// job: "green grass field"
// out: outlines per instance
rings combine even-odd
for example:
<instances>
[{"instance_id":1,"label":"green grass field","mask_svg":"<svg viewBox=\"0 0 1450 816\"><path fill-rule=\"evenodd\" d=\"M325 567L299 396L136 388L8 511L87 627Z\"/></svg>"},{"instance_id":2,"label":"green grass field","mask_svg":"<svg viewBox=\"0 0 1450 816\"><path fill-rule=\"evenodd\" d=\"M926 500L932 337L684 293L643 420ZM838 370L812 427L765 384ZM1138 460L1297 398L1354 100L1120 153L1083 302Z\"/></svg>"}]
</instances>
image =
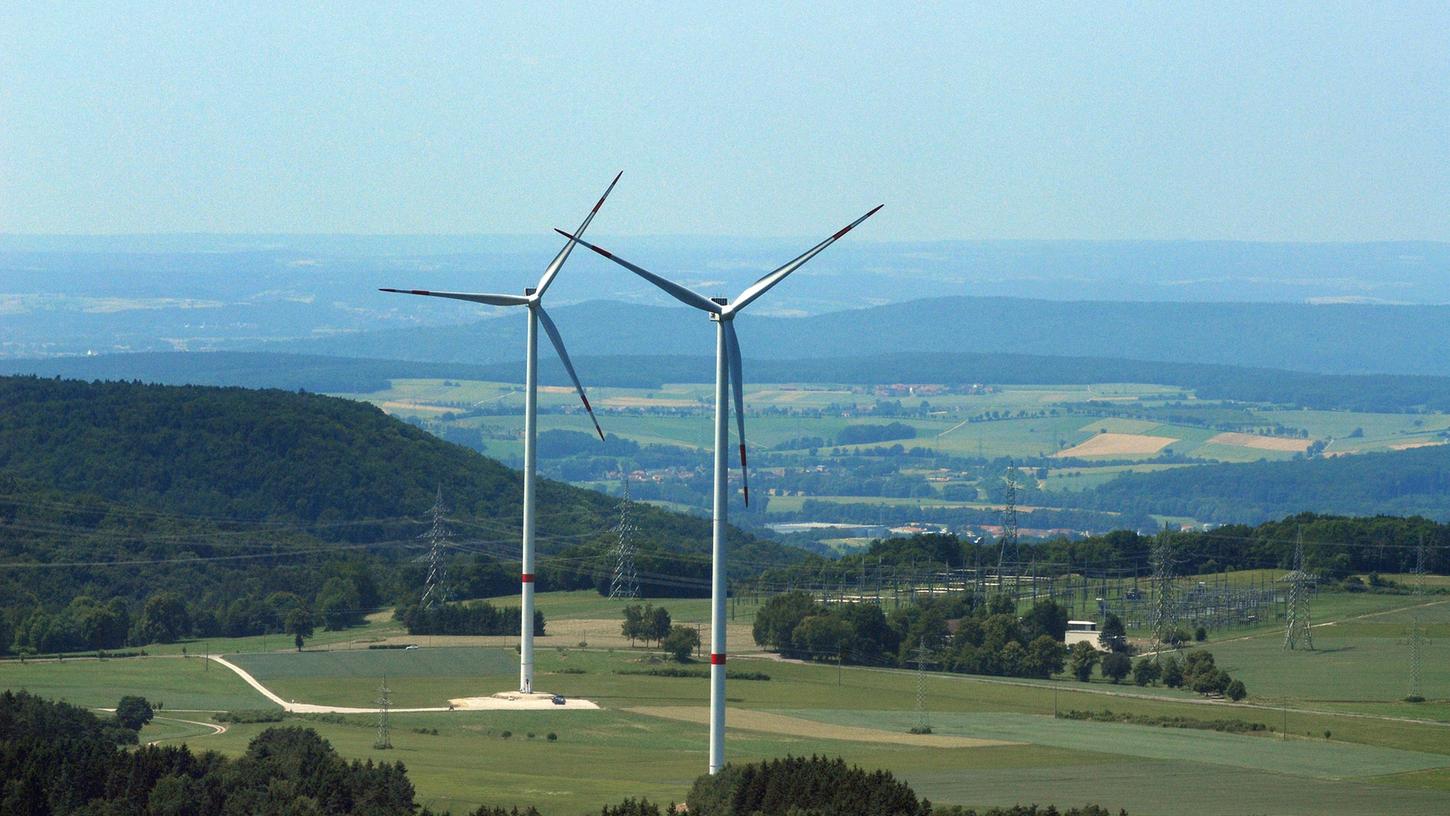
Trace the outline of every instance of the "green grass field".
<instances>
[{"instance_id":1,"label":"green grass field","mask_svg":"<svg viewBox=\"0 0 1450 816\"><path fill-rule=\"evenodd\" d=\"M214 663L198 658L153 657L98 660L91 658L72 658L62 661L6 661L0 664L0 686L11 689L21 689L86 707L114 707L119 698L126 695L138 695L164 703L167 709L226 710L240 708L270 708L274 706L235 674Z\"/></svg>"},{"instance_id":2,"label":"green grass field","mask_svg":"<svg viewBox=\"0 0 1450 816\"><path fill-rule=\"evenodd\" d=\"M1272 627L1206 644L1221 664L1249 683L1251 706L1207 704L1190 692L1093 682L1025 681L929 673L924 682L926 713L937 735L1003 739L1016 744L968 748L925 747L828 736L842 724L900 735L917 720L915 672L735 658L732 667L769 673L771 680L729 684L730 708L792 716L797 727L767 731L732 728L727 748L732 759L743 761L791 753L820 753L894 771L935 802L982 806L1032 802L1071 805L1092 801L1135 814L1442 814L1450 811L1450 725L1391 718L1445 719L1450 677L1437 650L1427 662L1426 687L1433 700L1409 713L1390 711L1401 692L1408 596L1324 594L1316 602L1316 639L1317 653L1283 654ZM654 660L643 650L545 647L538 651L539 688L597 701L600 711L397 713L391 718L393 751L374 750L375 716L288 718L316 728L346 756L404 761L423 804L460 813L482 804L536 804L545 814L583 814L630 795L677 801L705 764L705 726L649 714L656 707L706 707L709 688L704 680L624 674ZM410 651L354 649L252 652L232 658L286 700L366 707L386 674L394 707L438 705L450 697L490 694L516 685L516 656L509 647L425 647ZM200 660L166 657L0 664L0 684L92 706L110 706L125 692L164 700L166 707L142 738L178 741L235 755L266 725L229 725L225 734L177 720L207 718L178 709L266 708L267 701L230 672ZM1238 734L1053 719L1054 709L1100 710L1202 719L1235 718L1272 726L1277 733ZM540 604L555 621L594 620L616 616L619 603L588 593L541 593ZM1450 603L1426 608L1433 649L1450 631ZM679 616L694 602L660 601Z\"/></svg>"}]
</instances>

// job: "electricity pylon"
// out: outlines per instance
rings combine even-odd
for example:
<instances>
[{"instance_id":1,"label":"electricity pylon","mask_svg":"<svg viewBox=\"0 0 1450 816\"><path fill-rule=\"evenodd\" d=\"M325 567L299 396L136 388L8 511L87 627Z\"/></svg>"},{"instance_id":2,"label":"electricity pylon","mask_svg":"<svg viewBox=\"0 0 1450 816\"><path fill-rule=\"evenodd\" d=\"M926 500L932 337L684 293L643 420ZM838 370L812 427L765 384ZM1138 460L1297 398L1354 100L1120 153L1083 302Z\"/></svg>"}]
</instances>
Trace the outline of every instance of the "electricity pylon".
<instances>
[{"instance_id":1,"label":"electricity pylon","mask_svg":"<svg viewBox=\"0 0 1450 816\"><path fill-rule=\"evenodd\" d=\"M376 701L379 715L376 740L373 747L380 750L393 748L390 741L389 722L390 696L391 690L387 687L385 676L378 690L379 696Z\"/></svg>"},{"instance_id":2,"label":"electricity pylon","mask_svg":"<svg viewBox=\"0 0 1450 816\"><path fill-rule=\"evenodd\" d=\"M617 537L615 548L615 564L610 587L609 597L613 599L630 599L639 597L638 577L635 562L635 544L633 539L634 527L631 517L631 502L629 492L629 474L626 468L623 477L623 495L618 509L619 516L615 530Z\"/></svg>"},{"instance_id":3,"label":"electricity pylon","mask_svg":"<svg viewBox=\"0 0 1450 816\"><path fill-rule=\"evenodd\" d=\"M917 729L924 733L931 731L925 704L926 698L926 666L930 652L926 647L924 636L918 648L914 650L917 662L917 685L916 704L918 724Z\"/></svg>"},{"instance_id":4,"label":"electricity pylon","mask_svg":"<svg viewBox=\"0 0 1450 816\"><path fill-rule=\"evenodd\" d=\"M1310 610L1310 590L1315 578L1304 570L1304 552L1301 530L1296 542L1294 557L1294 569L1280 579L1289 584L1289 595L1286 612L1286 631L1284 645L1285 650L1305 649L1313 650Z\"/></svg>"},{"instance_id":5,"label":"electricity pylon","mask_svg":"<svg viewBox=\"0 0 1450 816\"><path fill-rule=\"evenodd\" d=\"M426 609L446 604L448 597L446 566L444 559L444 551L447 546L449 535L445 520L446 508L443 501L440 485L431 511L431 528L421 536L429 541L429 566L424 589L420 602L420 607Z\"/></svg>"},{"instance_id":6,"label":"electricity pylon","mask_svg":"<svg viewBox=\"0 0 1450 816\"><path fill-rule=\"evenodd\" d=\"M1411 651L1410 678L1410 697L1418 700L1424 698L1423 687L1423 655L1425 644L1425 630L1423 618L1424 595L1427 553L1424 538L1422 533L1416 551L1416 563L1414 571L1416 578L1415 594L1416 602L1413 613L1410 641Z\"/></svg>"},{"instance_id":7,"label":"electricity pylon","mask_svg":"<svg viewBox=\"0 0 1450 816\"><path fill-rule=\"evenodd\" d=\"M1003 533L999 553L998 574L999 590L1000 592L1005 556L1010 548L1015 562L1020 561L1020 550L1016 504L1016 491L1015 466L1010 458L1005 476L1006 489L1003 519Z\"/></svg>"},{"instance_id":8,"label":"electricity pylon","mask_svg":"<svg viewBox=\"0 0 1450 816\"><path fill-rule=\"evenodd\" d=\"M1160 533L1152 546L1150 558L1152 563L1155 598L1153 612L1152 632L1155 639L1155 662L1161 657L1165 646L1170 644L1176 625L1174 601L1172 594L1173 570L1174 569L1172 548L1166 533Z\"/></svg>"}]
</instances>

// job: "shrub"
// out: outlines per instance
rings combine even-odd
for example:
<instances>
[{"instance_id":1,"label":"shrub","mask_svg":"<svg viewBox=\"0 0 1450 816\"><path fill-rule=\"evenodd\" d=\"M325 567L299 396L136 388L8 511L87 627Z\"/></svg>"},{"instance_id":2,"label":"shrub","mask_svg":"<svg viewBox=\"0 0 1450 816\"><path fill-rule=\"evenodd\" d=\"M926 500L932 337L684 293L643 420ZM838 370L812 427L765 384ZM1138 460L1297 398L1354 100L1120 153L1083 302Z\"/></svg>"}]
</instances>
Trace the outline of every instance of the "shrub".
<instances>
[{"instance_id":1,"label":"shrub","mask_svg":"<svg viewBox=\"0 0 1450 816\"><path fill-rule=\"evenodd\" d=\"M664 668L638 669L626 669L616 670L615 674L626 675L639 675L676 678L709 678L709 671L705 669L692 669L668 667ZM767 673L748 671L738 671L727 669L726 674L727 678L733 680L760 681L770 681L770 677Z\"/></svg>"},{"instance_id":2,"label":"shrub","mask_svg":"<svg viewBox=\"0 0 1450 816\"><path fill-rule=\"evenodd\" d=\"M546 741L553 742L557 741L557 734L554 732L549 732L546 736Z\"/></svg>"},{"instance_id":3,"label":"shrub","mask_svg":"<svg viewBox=\"0 0 1450 816\"><path fill-rule=\"evenodd\" d=\"M1170 656L1162 665L1161 677L1164 685L1170 688L1181 688L1184 682L1184 674L1182 666L1176 658Z\"/></svg>"},{"instance_id":4,"label":"shrub","mask_svg":"<svg viewBox=\"0 0 1450 816\"><path fill-rule=\"evenodd\" d=\"M138 731L153 719L154 713L152 707L145 698L132 695L122 696L119 702L114 715L117 723L126 728L133 731Z\"/></svg>"},{"instance_id":5,"label":"shrub","mask_svg":"<svg viewBox=\"0 0 1450 816\"><path fill-rule=\"evenodd\" d=\"M510 739L512 736L512 732L509 730L503 730L500 735L503 739Z\"/></svg>"},{"instance_id":6,"label":"shrub","mask_svg":"<svg viewBox=\"0 0 1450 816\"><path fill-rule=\"evenodd\" d=\"M885 771L869 771L847 765L843 759L788 757L743 765L728 764L716 774L697 778L686 799L690 816L735 816L741 814L829 813L835 816L926 816L931 813L931 804L920 801L910 787Z\"/></svg>"},{"instance_id":7,"label":"shrub","mask_svg":"<svg viewBox=\"0 0 1450 816\"><path fill-rule=\"evenodd\" d=\"M1118 684L1129 674L1132 668L1131 658L1126 654L1118 652L1113 652L1103 656L1100 667L1101 674L1113 683Z\"/></svg>"},{"instance_id":8,"label":"shrub","mask_svg":"<svg viewBox=\"0 0 1450 816\"><path fill-rule=\"evenodd\" d=\"M1082 682L1088 682L1093 668L1100 658L1098 651L1091 644L1084 642L1078 642L1073 647L1070 653L1070 669L1075 678Z\"/></svg>"},{"instance_id":9,"label":"shrub","mask_svg":"<svg viewBox=\"0 0 1450 816\"><path fill-rule=\"evenodd\" d=\"M212 720L219 723L263 723L280 722L285 718L285 712L278 710L236 710L220 712L213 715Z\"/></svg>"},{"instance_id":10,"label":"shrub","mask_svg":"<svg viewBox=\"0 0 1450 816\"><path fill-rule=\"evenodd\" d=\"M692 627L679 625L673 625L661 642L662 649L673 657L677 662L684 663L688 661L693 651L701 645L698 631Z\"/></svg>"},{"instance_id":11,"label":"shrub","mask_svg":"<svg viewBox=\"0 0 1450 816\"><path fill-rule=\"evenodd\" d=\"M1161 667L1152 657L1142 657L1134 665L1133 670L1134 682L1140 686L1146 686L1157 681L1161 676Z\"/></svg>"},{"instance_id":12,"label":"shrub","mask_svg":"<svg viewBox=\"0 0 1450 816\"><path fill-rule=\"evenodd\" d=\"M1197 642L1204 642L1207 638L1207 631L1204 626L1200 626L1195 629L1194 636L1194 640Z\"/></svg>"}]
</instances>

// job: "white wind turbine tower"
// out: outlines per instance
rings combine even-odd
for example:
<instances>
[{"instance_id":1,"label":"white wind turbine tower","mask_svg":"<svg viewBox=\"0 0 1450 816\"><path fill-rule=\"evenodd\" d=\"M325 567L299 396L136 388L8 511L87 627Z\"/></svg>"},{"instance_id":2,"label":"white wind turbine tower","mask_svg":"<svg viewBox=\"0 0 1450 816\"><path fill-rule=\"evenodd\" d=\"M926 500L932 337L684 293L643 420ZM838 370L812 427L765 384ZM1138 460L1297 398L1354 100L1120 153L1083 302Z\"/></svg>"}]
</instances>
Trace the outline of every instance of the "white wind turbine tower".
<instances>
[{"instance_id":1,"label":"white wind turbine tower","mask_svg":"<svg viewBox=\"0 0 1450 816\"><path fill-rule=\"evenodd\" d=\"M526 346L525 411L521 581L520 692L533 693L534 646L534 599L537 373L538 352L537 327L542 325L572 381L601 441L604 436L566 350L560 333L543 308L542 298L575 246L576 239L571 238L546 268L536 288L526 288L523 295L495 294L478 294L383 288L379 291L448 298L500 306L527 306L528 325ZM622 175L622 170L614 179L580 226L577 234L583 234Z\"/></svg>"},{"instance_id":2,"label":"white wind turbine tower","mask_svg":"<svg viewBox=\"0 0 1450 816\"><path fill-rule=\"evenodd\" d=\"M748 507L749 497L744 428L742 366L738 340L733 324L734 317L748 305L816 255L880 209L878 206L793 260L762 277L745 289L733 304L724 298L708 298L620 258L574 235L556 230L649 281L681 302L707 312L717 325L714 445L714 470L712 552L711 681L709 773L715 774L724 764L726 650L725 617L726 585L725 538L727 519L727 473L728 419L727 389L732 392L737 425L744 502Z\"/></svg>"}]
</instances>

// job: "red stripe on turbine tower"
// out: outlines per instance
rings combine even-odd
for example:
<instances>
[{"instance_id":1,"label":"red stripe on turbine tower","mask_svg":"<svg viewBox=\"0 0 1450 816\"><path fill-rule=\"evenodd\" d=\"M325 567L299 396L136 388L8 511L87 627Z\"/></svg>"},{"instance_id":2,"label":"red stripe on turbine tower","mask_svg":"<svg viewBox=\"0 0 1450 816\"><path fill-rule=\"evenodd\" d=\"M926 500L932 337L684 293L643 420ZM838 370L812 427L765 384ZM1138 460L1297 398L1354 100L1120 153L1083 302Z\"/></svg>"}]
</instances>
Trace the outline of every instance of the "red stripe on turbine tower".
<instances>
[{"instance_id":1,"label":"red stripe on turbine tower","mask_svg":"<svg viewBox=\"0 0 1450 816\"><path fill-rule=\"evenodd\" d=\"M534 583L534 575L529 573L521 573L521 582L526 583Z\"/></svg>"},{"instance_id":2,"label":"red stripe on turbine tower","mask_svg":"<svg viewBox=\"0 0 1450 816\"><path fill-rule=\"evenodd\" d=\"M726 655L723 653L711 653L711 665L724 665L726 662Z\"/></svg>"}]
</instances>

